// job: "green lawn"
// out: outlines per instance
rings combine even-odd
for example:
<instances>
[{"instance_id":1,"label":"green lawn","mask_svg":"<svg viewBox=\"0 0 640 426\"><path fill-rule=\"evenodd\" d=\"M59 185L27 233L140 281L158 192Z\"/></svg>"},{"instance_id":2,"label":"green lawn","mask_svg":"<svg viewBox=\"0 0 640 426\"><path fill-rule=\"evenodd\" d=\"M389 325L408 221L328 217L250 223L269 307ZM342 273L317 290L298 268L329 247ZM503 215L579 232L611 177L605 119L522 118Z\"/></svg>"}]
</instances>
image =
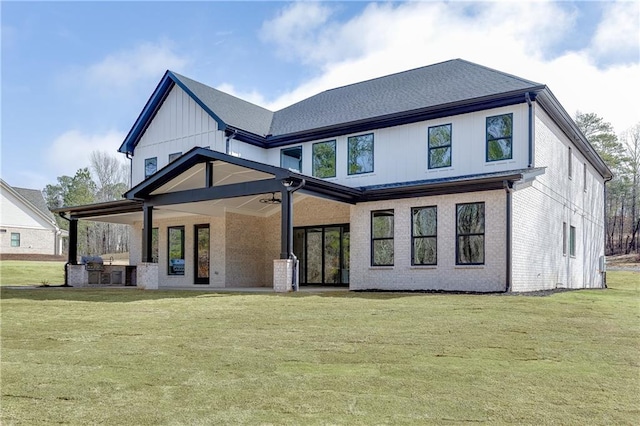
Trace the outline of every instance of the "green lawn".
<instances>
[{"instance_id":1,"label":"green lawn","mask_svg":"<svg viewBox=\"0 0 640 426\"><path fill-rule=\"evenodd\" d=\"M22 261L4 260L0 262L0 286L12 286L17 285L21 286L28 285L41 285L45 284L56 285L64 284L64 268L65 262L49 261Z\"/></svg>"},{"instance_id":2,"label":"green lawn","mask_svg":"<svg viewBox=\"0 0 640 426\"><path fill-rule=\"evenodd\" d=\"M187 291L174 292L127 289L2 289L2 377L2 424L325 424L542 424L583 425L640 424L640 273L610 272L608 290L588 290L560 293L547 297L380 293L223 294Z\"/></svg>"}]
</instances>

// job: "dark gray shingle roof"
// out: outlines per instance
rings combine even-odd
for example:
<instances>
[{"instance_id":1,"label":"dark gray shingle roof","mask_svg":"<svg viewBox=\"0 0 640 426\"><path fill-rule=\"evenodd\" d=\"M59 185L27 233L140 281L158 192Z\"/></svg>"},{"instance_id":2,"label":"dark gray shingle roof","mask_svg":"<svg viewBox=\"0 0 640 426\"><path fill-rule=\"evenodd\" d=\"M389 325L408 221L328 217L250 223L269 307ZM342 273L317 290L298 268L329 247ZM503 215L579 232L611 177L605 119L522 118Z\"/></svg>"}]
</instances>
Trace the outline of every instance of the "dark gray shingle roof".
<instances>
[{"instance_id":1,"label":"dark gray shingle roof","mask_svg":"<svg viewBox=\"0 0 640 426\"><path fill-rule=\"evenodd\" d=\"M260 136L266 136L269 132L273 116L273 112L261 107L208 86L173 72L174 75L198 98L223 121L228 125L241 129Z\"/></svg>"},{"instance_id":2,"label":"dark gray shingle roof","mask_svg":"<svg viewBox=\"0 0 640 426\"><path fill-rule=\"evenodd\" d=\"M42 192L38 190L22 188L12 187L18 194L24 198L36 208L44 215L52 220L55 220L53 214L48 208Z\"/></svg>"},{"instance_id":3,"label":"dark gray shingle roof","mask_svg":"<svg viewBox=\"0 0 640 426\"><path fill-rule=\"evenodd\" d=\"M426 108L542 86L540 84L460 59L448 61L386 76L325 91L278 111L274 115L270 133L274 136L298 132Z\"/></svg>"}]
</instances>

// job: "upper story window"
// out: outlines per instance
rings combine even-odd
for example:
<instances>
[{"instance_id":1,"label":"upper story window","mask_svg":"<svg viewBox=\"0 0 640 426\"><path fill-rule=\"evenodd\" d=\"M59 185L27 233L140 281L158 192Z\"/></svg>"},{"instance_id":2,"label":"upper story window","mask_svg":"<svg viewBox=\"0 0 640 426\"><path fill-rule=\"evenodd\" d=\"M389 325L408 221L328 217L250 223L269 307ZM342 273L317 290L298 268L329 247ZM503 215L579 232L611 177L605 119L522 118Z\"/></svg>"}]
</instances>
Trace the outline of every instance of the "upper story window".
<instances>
[{"instance_id":1,"label":"upper story window","mask_svg":"<svg viewBox=\"0 0 640 426\"><path fill-rule=\"evenodd\" d=\"M151 157L153 158L149 158L145 159L145 179L156 173L157 169L157 157Z\"/></svg>"},{"instance_id":2,"label":"upper story window","mask_svg":"<svg viewBox=\"0 0 640 426\"><path fill-rule=\"evenodd\" d=\"M568 175L571 180L573 176L572 169L572 148L570 147L568 147Z\"/></svg>"},{"instance_id":3,"label":"upper story window","mask_svg":"<svg viewBox=\"0 0 640 426\"><path fill-rule=\"evenodd\" d=\"M281 157L280 164L282 168L288 169L292 171L300 173L302 170L302 146L296 146L298 147L285 148L281 150Z\"/></svg>"},{"instance_id":4,"label":"upper story window","mask_svg":"<svg viewBox=\"0 0 640 426\"><path fill-rule=\"evenodd\" d=\"M178 152L170 154L169 154L168 158L168 162L170 163L174 161L182 155L182 152Z\"/></svg>"},{"instance_id":5,"label":"upper story window","mask_svg":"<svg viewBox=\"0 0 640 426\"><path fill-rule=\"evenodd\" d=\"M360 174L373 172L374 168L374 138L373 134L367 134L365 135L354 136L348 138L348 175Z\"/></svg>"},{"instance_id":6,"label":"upper story window","mask_svg":"<svg viewBox=\"0 0 640 426\"><path fill-rule=\"evenodd\" d=\"M393 266L394 262L394 209L389 210L373 211L371 214L371 266Z\"/></svg>"},{"instance_id":7,"label":"upper story window","mask_svg":"<svg viewBox=\"0 0 640 426\"><path fill-rule=\"evenodd\" d=\"M327 178L336 177L336 142L334 139L333 141L314 143L312 147L312 176L320 178Z\"/></svg>"},{"instance_id":8,"label":"upper story window","mask_svg":"<svg viewBox=\"0 0 640 426\"><path fill-rule=\"evenodd\" d=\"M20 247L20 233L11 233L11 247Z\"/></svg>"},{"instance_id":9,"label":"upper story window","mask_svg":"<svg viewBox=\"0 0 640 426\"><path fill-rule=\"evenodd\" d=\"M512 159L512 140L513 118L513 114L505 114L486 118L486 162Z\"/></svg>"},{"instance_id":10,"label":"upper story window","mask_svg":"<svg viewBox=\"0 0 640 426\"><path fill-rule=\"evenodd\" d=\"M451 141L452 125L450 124L428 127L428 168L431 169L451 166L451 156L452 152Z\"/></svg>"},{"instance_id":11,"label":"upper story window","mask_svg":"<svg viewBox=\"0 0 640 426\"><path fill-rule=\"evenodd\" d=\"M412 265L437 265L437 206L412 208Z\"/></svg>"},{"instance_id":12,"label":"upper story window","mask_svg":"<svg viewBox=\"0 0 640 426\"><path fill-rule=\"evenodd\" d=\"M476 264L484 264L485 259L484 248L485 224L485 202L474 203L456 204L456 264L461 265L468 264L472 265Z\"/></svg>"},{"instance_id":13,"label":"upper story window","mask_svg":"<svg viewBox=\"0 0 640 426\"><path fill-rule=\"evenodd\" d=\"M586 192L587 192L587 167L586 163L583 163L583 191Z\"/></svg>"}]
</instances>

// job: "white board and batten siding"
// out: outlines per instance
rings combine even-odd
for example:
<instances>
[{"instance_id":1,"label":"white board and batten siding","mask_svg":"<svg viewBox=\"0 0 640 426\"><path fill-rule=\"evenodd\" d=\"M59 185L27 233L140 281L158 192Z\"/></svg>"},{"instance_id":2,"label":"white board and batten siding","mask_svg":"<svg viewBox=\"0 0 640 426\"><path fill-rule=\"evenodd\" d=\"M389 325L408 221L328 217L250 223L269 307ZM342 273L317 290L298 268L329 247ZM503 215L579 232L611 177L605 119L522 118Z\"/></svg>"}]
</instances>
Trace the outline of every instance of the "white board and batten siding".
<instances>
[{"instance_id":1,"label":"white board and batten siding","mask_svg":"<svg viewBox=\"0 0 640 426\"><path fill-rule=\"evenodd\" d=\"M357 187L402 182L418 181L488 173L525 168L528 164L528 108L526 104L515 105L392 127L322 139L288 146L283 148L302 146L302 174L312 175L312 159L313 143L336 140L336 177L325 179L346 186ZM486 162L486 118L492 116L513 113L513 134L512 144L513 159L491 162ZM452 156L451 167L428 169L428 127L452 124ZM374 133L374 172L355 175L348 175L348 137ZM267 163L280 167L281 148L268 149Z\"/></svg>"},{"instance_id":2,"label":"white board and batten siding","mask_svg":"<svg viewBox=\"0 0 640 426\"><path fill-rule=\"evenodd\" d=\"M560 288L602 287L602 277L599 268L600 257L604 255L604 191L603 178L541 108L535 106L535 167L546 167L544 175L538 176L529 186L515 190L513 197L513 275L514 291ZM575 256L571 255L569 247L570 227L575 227ZM571 155L572 172L569 176L569 155Z\"/></svg>"}]
</instances>

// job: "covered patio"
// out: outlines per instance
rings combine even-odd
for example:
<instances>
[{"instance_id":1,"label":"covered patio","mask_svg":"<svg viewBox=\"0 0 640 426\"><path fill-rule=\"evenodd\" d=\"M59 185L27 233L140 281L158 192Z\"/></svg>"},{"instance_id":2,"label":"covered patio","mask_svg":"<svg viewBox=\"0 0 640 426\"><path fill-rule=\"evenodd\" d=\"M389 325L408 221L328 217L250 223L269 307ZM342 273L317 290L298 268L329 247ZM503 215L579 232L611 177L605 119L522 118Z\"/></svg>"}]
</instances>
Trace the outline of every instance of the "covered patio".
<instances>
[{"instance_id":1,"label":"covered patio","mask_svg":"<svg viewBox=\"0 0 640 426\"><path fill-rule=\"evenodd\" d=\"M237 281L238 269L255 267L257 263L244 252L234 257L233 248L225 247L227 256L220 256L221 238L233 244L235 230L241 233L255 222L265 222L266 233L263 253L254 253L254 257L270 256L271 265L263 276L272 275L270 291L289 291L296 286L296 258L293 252L294 204L302 203L325 202L346 206L357 203L361 195L360 190L305 176L287 169L251 161L203 148L194 148L127 192L124 200L82 206L61 208L54 211L70 221L70 242L66 276L67 285L88 285L88 272L86 266L78 263L77 242L78 220L87 220L132 225L130 262L129 269L135 277L127 277L127 282L146 289L184 287L192 277L192 284L213 284L216 289L252 286L251 278L241 283ZM166 252L159 246L158 223L166 223L168 233L167 240L175 240L181 256L170 255L173 242L167 241ZM185 234L195 247L192 262L185 262L190 254L185 255ZM278 223L273 221L279 221L279 252L274 252L272 239L278 240ZM193 238L184 228L192 223L194 227ZM248 265L237 261L236 257L248 257ZM211 272L216 275L217 282L211 282ZM166 276L162 263L167 263L168 272ZM343 216L348 223L348 212ZM261 250L251 244L251 249ZM214 243L209 243L212 234Z\"/></svg>"}]
</instances>

